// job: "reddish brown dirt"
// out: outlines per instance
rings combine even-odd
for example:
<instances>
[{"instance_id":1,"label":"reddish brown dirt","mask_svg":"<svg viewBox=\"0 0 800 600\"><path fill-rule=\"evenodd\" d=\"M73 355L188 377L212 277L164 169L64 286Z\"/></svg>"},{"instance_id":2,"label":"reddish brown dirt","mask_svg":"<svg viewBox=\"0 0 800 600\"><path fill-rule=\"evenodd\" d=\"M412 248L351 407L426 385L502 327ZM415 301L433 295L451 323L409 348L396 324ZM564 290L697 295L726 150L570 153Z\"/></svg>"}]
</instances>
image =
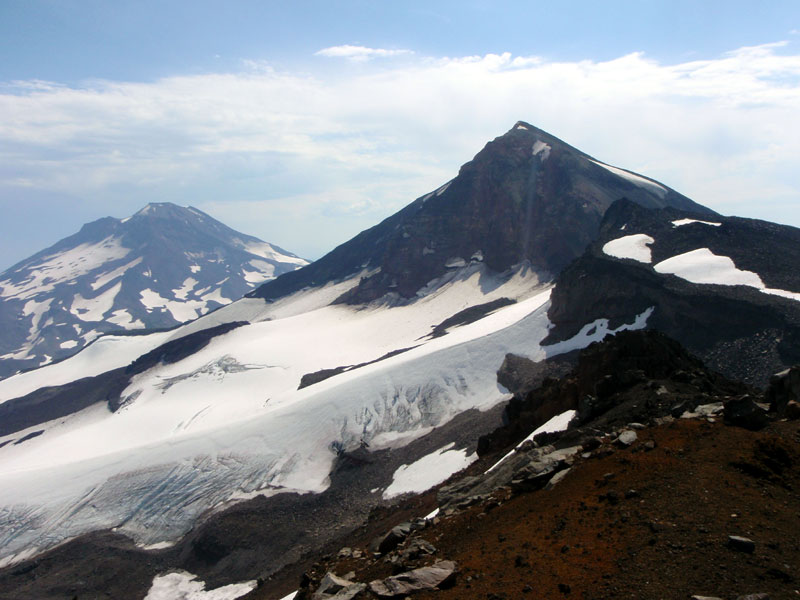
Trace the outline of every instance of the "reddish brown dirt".
<instances>
[{"instance_id":1,"label":"reddish brown dirt","mask_svg":"<svg viewBox=\"0 0 800 600\"><path fill-rule=\"evenodd\" d=\"M672 424L639 432L639 440L631 449L620 449L605 457L580 460L555 488L510 497L492 510L481 504L449 517L418 533L439 548L435 558L457 561L460 571L455 585L450 589L419 593L412 597L422 600L549 598L607 599L612 598L687 599L694 594L734 599L743 594L768 593L771 599L800 599L800 422L777 422L758 434L743 429L697 420L680 420ZM384 559L376 560L332 562L320 566L342 575L353 569L358 582L391 575L391 566ZM752 555L734 550L727 546L728 535L746 536L757 544ZM643 443L652 439L657 447L646 452Z\"/></svg>"}]
</instances>

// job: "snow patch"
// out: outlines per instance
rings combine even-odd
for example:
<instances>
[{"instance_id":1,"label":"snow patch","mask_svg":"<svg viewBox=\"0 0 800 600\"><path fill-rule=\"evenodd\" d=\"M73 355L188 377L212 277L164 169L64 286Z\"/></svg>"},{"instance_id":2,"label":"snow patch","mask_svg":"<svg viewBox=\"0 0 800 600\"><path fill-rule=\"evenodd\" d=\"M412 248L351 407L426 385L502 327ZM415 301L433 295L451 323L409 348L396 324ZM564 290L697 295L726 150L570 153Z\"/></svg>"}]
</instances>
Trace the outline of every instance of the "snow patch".
<instances>
[{"instance_id":1,"label":"snow patch","mask_svg":"<svg viewBox=\"0 0 800 600\"><path fill-rule=\"evenodd\" d=\"M185 279L181 286L181 287L173 289L172 291L175 298L181 300L186 300L189 292L199 283L196 279L190 277Z\"/></svg>"},{"instance_id":2,"label":"snow patch","mask_svg":"<svg viewBox=\"0 0 800 600\"><path fill-rule=\"evenodd\" d=\"M113 307L114 301L122 286L122 282L118 282L117 284L93 298L85 298L80 294L75 294L69 312L84 322L95 322L102 321L106 313Z\"/></svg>"},{"instance_id":3,"label":"snow patch","mask_svg":"<svg viewBox=\"0 0 800 600\"><path fill-rule=\"evenodd\" d=\"M774 288L767 288L757 273L738 269L732 259L726 256L716 255L708 248L701 248L669 258L655 265L654 269L658 272L664 274L673 274L694 284L742 285L755 288L766 294L775 295L798 301L800 301L800 293Z\"/></svg>"},{"instance_id":4,"label":"snow patch","mask_svg":"<svg viewBox=\"0 0 800 600\"><path fill-rule=\"evenodd\" d=\"M545 143L538 139L534 144L532 148L532 155L535 156L541 155L541 161L543 162L548 159L551 151L551 146Z\"/></svg>"},{"instance_id":5,"label":"snow patch","mask_svg":"<svg viewBox=\"0 0 800 600\"><path fill-rule=\"evenodd\" d=\"M65 349L70 349L76 347L78 344L78 342L74 340L67 340L69 341L65 341L60 344L60 348Z\"/></svg>"},{"instance_id":6,"label":"snow patch","mask_svg":"<svg viewBox=\"0 0 800 600\"><path fill-rule=\"evenodd\" d=\"M452 181L448 182L436 190L435 194L436 196L440 196L448 189L452 182Z\"/></svg>"},{"instance_id":7,"label":"snow patch","mask_svg":"<svg viewBox=\"0 0 800 600\"><path fill-rule=\"evenodd\" d=\"M595 342L602 341L607 335L612 334L612 335L625 330L636 330L643 329L647 326L647 321L654 311L655 307L650 307L642 313L636 316L631 324L623 324L619 327L615 329L609 328L609 320L604 318L598 319L593 322L584 325L578 333L570 339L547 346L542 347L548 358L554 356L575 350L579 350L584 348Z\"/></svg>"},{"instance_id":8,"label":"snow patch","mask_svg":"<svg viewBox=\"0 0 800 600\"><path fill-rule=\"evenodd\" d=\"M704 225L719 227L722 223L705 221L693 219L686 218L684 219L676 220L671 222L675 228L693 223L705 224Z\"/></svg>"},{"instance_id":9,"label":"snow patch","mask_svg":"<svg viewBox=\"0 0 800 600\"><path fill-rule=\"evenodd\" d=\"M590 159L595 164L607 170L612 173L625 179L632 183L649 191L663 198L667 195L667 189L655 182L646 178L628 171Z\"/></svg>"},{"instance_id":10,"label":"snow patch","mask_svg":"<svg viewBox=\"0 0 800 600\"><path fill-rule=\"evenodd\" d=\"M96 291L112 281L122 276L126 271L142 262L143 258L140 257L110 272L100 275L91 285L93 291Z\"/></svg>"},{"instance_id":11,"label":"snow patch","mask_svg":"<svg viewBox=\"0 0 800 600\"><path fill-rule=\"evenodd\" d=\"M395 471L392 482L383 493L383 498L388 499L406 493L418 493L429 489L445 480L453 474L465 468L477 459L477 454L467 455L467 450L451 450L455 443L451 443L408 465L402 465Z\"/></svg>"},{"instance_id":12,"label":"snow patch","mask_svg":"<svg viewBox=\"0 0 800 600\"><path fill-rule=\"evenodd\" d=\"M151 587L144 600L233 600L248 593L257 587L257 581L251 581L229 585L206 591L204 582L197 580L197 576L182 570L164 575L157 575L154 579Z\"/></svg>"},{"instance_id":13,"label":"snow patch","mask_svg":"<svg viewBox=\"0 0 800 600\"><path fill-rule=\"evenodd\" d=\"M645 234L634 234L613 240L605 244L602 249L605 254L618 258L635 260L644 263L652 263L651 249L647 246L655 242L653 238Z\"/></svg>"},{"instance_id":14,"label":"snow patch","mask_svg":"<svg viewBox=\"0 0 800 600\"><path fill-rule=\"evenodd\" d=\"M7 298L27 299L37 294L53 290L57 284L75 279L100 267L105 263L123 258L129 253L130 249L123 247L119 239L110 236L95 244L85 243L67 251L44 257L41 262L25 265L14 273L25 273L24 278L20 283L13 283L10 279L0 280L0 297Z\"/></svg>"},{"instance_id":15,"label":"snow patch","mask_svg":"<svg viewBox=\"0 0 800 600\"><path fill-rule=\"evenodd\" d=\"M112 315L105 320L126 329L126 330L141 329L145 328L145 324L141 320L132 318L133 317L127 309L119 309L112 312Z\"/></svg>"},{"instance_id":16,"label":"snow patch","mask_svg":"<svg viewBox=\"0 0 800 600\"><path fill-rule=\"evenodd\" d=\"M715 255L709 248L701 248L669 258L655 265L654 269L658 272L664 274L672 274L695 284L744 285L761 289L766 288L761 279L756 273L738 269L730 257Z\"/></svg>"}]
</instances>

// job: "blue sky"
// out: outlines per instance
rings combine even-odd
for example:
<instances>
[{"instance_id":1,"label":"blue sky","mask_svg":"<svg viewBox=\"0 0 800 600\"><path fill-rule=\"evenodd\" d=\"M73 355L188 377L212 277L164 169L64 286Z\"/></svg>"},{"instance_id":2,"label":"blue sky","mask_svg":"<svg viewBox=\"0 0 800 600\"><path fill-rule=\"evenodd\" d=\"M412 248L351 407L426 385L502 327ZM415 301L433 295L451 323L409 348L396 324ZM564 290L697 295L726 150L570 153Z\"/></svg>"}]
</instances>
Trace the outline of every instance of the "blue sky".
<instances>
[{"instance_id":1,"label":"blue sky","mask_svg":"<svg viewBox=\"0 0 800 600\"><path fill-rule=\"evenodd\" d=\"M124 218L151 200L197 206L232 226L313 259L452 177L487 141L507 131L516 120L527 120L604 161L646 174L719 211L800 225L800 2L793 2L501 2L447 2L345 1L341 2L2 0L0 10L0 270L76 231L82 223L108 215Z\"/></svg>"}]
</instances>

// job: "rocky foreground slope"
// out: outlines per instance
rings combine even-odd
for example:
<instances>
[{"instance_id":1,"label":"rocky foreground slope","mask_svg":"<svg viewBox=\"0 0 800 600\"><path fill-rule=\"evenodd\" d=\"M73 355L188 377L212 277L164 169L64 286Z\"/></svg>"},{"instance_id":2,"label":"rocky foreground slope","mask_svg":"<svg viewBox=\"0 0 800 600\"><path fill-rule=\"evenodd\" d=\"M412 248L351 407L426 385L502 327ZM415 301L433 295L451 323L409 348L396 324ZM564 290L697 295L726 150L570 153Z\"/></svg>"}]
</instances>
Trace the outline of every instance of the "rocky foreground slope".
<instances>
[{"instance_id":1,"label":"rocky foreground slope","mask_svg":"<svg viewBox=\"0 0 800 600\"><path fill-rule=\"evenodd\" d=\"M800 592L800 526L796 518L800 485L799 369L774 378L767 399L710 371L671 340L654 332L625 333L584 350L574 371L559 380L553 379L517 398L508 424L481 441L482 459L435 491L398 503L392 528L391 511L375 511L370 523L346 540L347 546L317 561L301 576L297 598L412 598L429 599L484 598L491 600L522 598L795 598ZM506 452L550 414L566 409L577 410L567 431L541 434L521 444L497 466ZM247 598L279 598L298 582L290 569L252 592ZM408 518L427 514L438 506L438 515L428 519Z\"/></svg>"}]
</instances>

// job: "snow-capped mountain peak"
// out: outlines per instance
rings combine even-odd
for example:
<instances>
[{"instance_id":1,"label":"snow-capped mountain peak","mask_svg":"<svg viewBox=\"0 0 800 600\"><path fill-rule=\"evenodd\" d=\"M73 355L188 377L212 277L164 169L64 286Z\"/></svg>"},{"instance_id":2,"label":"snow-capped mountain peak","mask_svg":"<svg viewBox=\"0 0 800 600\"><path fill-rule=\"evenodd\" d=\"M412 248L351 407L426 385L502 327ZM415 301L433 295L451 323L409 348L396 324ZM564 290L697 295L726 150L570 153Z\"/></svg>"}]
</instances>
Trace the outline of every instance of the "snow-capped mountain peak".
<instances>
[{"instance_id":1,"label":"snow-capped mountain peak","mask_svg":"<svg viewBox=\"0 0 800 600\"><path fill-rule=\"evenodd\" d=\"M3 333L0 339L0 378L18 370L38 366L73 353L106 332L172 327L237 299L257 285L306 264L305 260L257 238L237 232L197 209L164 202L149 204L129 217L121 219L106 217L83 226L79 232L0 273L0 323Z\"/></svg>"}]
</instances>

